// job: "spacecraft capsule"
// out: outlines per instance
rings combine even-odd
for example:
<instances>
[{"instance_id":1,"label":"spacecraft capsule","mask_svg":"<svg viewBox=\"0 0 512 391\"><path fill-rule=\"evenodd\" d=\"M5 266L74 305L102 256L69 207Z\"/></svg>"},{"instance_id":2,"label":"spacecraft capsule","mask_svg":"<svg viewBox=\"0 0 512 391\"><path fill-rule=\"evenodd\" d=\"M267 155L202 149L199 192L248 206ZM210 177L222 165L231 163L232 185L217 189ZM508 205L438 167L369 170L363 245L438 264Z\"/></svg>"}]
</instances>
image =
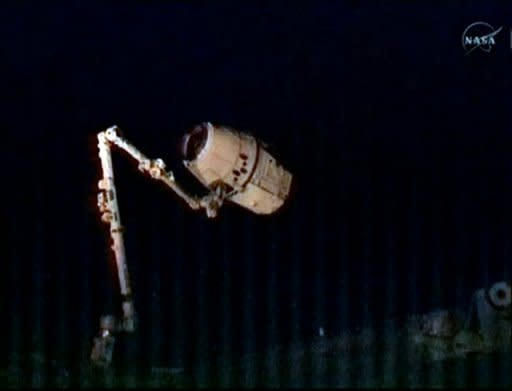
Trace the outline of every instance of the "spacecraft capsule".
<instances>
[{"instance_id":1,"label":"spacecraft capsule","mask_svg":"<svg viewBox=\"0 0 512 391\"><path fill-rule=\"evenodd\" d=\"M197 126L190 132L185 135L181 144L184 165L202 184L213 190L219 185L223 185L227 193L227 199L258 214L269 214L279 209L289 195L292 180L292 176L253 136L225 127L213 125L207 122Z\"/></svg>"}]
</instances>

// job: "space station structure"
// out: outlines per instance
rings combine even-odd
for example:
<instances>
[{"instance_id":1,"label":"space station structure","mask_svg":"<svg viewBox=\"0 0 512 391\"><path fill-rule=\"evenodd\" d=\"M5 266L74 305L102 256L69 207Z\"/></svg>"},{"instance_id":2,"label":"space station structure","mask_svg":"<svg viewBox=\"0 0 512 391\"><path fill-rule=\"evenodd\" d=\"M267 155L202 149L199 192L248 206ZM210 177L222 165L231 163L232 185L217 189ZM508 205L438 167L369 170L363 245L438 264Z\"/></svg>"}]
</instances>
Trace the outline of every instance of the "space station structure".
<instances>
[{"instance_id":1,"label":"space station structure","mask_svg":"<svg viewBox=\"0 0 512 391\"><path fill-rule=\"evenodd\" d=\"M436 360L476 353L509 352L512 347L512 294L510 281L499 281L486 288L477 289L472 295L468 311L464 312L453 310L437 310L419 316L411 317L408 326L412 344L430 358Z\"/></svg>"}]
</instances>

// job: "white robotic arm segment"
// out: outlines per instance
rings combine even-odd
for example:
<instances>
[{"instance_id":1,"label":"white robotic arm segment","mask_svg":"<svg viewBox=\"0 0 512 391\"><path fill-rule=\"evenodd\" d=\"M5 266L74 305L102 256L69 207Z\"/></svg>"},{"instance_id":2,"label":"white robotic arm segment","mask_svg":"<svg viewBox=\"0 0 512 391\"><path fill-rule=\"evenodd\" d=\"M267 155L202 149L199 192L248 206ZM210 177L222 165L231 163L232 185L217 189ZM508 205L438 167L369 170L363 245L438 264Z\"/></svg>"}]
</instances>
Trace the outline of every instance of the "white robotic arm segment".
<instances>
[{"instance_id":1,"label":"white robotic arm segment","mask_svg":"<svg viewBox=\"0 0 512 391\"><path fill-rule=\"evenodd\" d=\"M121 222L115 186L110 144L105 133L98 133L98 145L103 177L98 181L98 205L101 215L101 221L110 225L110 236L112 240L111 248L114 253L121 293L123 300L122 306L123 318L119 322L115 316L107 315L100 318L100 334L94 339L91 359L95 365L108 366L112 358L112 353L115 340L114 333L120 331L134 332L136 325L136 318L126 260L126 256L123 235L123 228Z\"/></svg>"},{"instance_id":2,"label":"white robotic arm segment","mask_svg":"<svg viewBox=\"0 0 512 391\"><path fill-rule=\"evenodd\" d=\"M103 134L105 139L122 150L128 153L132 158L138 162L138 168L141 172L150 174L149 175L153 178L163 182L178 194L181 198L185 200L190 207L195 210L200 208L197 198L189 195L176 183L173 173L165 171L165 164L162 159L158 159L152 160L148 158L129 142L117 134L117 126L109 127Z\"/></svg>"},{"instance_id":3,"label":"white robotic arm segment","mask_svg":"<svg viewBox=\"0 0 512 391\"><path fill-rule=\"evenodd\" d=\"M114 251L120 284L121 294L126 297L131 296L131 291L126 264L126 258L123 238L122 234L123 228L121 222L116 192L110 146L101 132L98 136L99 157L100 157L103 175L102 179L97 183L100 190L98 194L98 206L102 215L101 217L102 221L110 225L110 232L113 244L110 248ZM133 314L125 314L130 316Z\"/></svg>"}]
</instances>

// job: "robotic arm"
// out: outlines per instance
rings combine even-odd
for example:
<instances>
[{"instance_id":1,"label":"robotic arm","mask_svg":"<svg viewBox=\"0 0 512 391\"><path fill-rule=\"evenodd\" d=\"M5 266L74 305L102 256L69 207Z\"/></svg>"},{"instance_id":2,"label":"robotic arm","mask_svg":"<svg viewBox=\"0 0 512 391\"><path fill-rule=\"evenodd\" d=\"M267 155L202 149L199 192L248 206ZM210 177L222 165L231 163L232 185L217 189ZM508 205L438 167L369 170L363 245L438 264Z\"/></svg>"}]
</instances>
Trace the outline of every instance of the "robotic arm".
<instances>
[{"instance_id":1,"label":"robotic arm","mask_svg":"<svg viewBox=\"0 0 512 391\"><path fill-rule=\"evenodd\" d=\"M102 177L98 184L98 205L102 222L109 224L112 243L111 248L114 252L122 299L122 320L108 314L100 318L100 334L94 339L91 359L94 364L107 367L111 362L116 332L134 332L136 328L136 317L126 260L123 232L116 192L111 154L112 147L118 148L137 161L139 171L166 184L172 190L193 210L205 209L208 218L215 218L225 199L227 199L258 214L271 214L281 206L289 195L291 185L292 175L286 170L264 149L263 145L251 136L225 127L217 127L208 122L197 126L183 138L182 144L183 164L210 191L205 197L190 196L176 181L172 172L165 170L165 163L160 159L149 159L129 142L119 135L117 125L99 133L97 137L102 170Z\"/></svg>"}]
</instances>

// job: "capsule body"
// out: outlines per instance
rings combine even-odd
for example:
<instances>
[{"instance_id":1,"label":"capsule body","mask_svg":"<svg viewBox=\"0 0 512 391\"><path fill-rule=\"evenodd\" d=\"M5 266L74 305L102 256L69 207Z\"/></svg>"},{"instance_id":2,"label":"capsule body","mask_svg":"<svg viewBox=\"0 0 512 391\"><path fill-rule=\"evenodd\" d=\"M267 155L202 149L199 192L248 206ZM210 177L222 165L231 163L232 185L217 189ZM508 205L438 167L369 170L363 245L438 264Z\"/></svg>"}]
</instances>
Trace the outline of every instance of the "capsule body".
<instances>
[{"instance_id":1,"label":"capsule body","mask_svg":"<svg viewBox=\"0 0 512 391\"><path fill-rule=\"evenodd\" d=\"M206 187L213 189L220 184L224 185L229 195L228 199L258 214L270 214L280 208L289 195L292 179L292 175L252 136L223 126L215 126L210 123L203 123L194 128L191 132L185 135L182 146L185 167Z\"/></svg>"}]
</instances>

